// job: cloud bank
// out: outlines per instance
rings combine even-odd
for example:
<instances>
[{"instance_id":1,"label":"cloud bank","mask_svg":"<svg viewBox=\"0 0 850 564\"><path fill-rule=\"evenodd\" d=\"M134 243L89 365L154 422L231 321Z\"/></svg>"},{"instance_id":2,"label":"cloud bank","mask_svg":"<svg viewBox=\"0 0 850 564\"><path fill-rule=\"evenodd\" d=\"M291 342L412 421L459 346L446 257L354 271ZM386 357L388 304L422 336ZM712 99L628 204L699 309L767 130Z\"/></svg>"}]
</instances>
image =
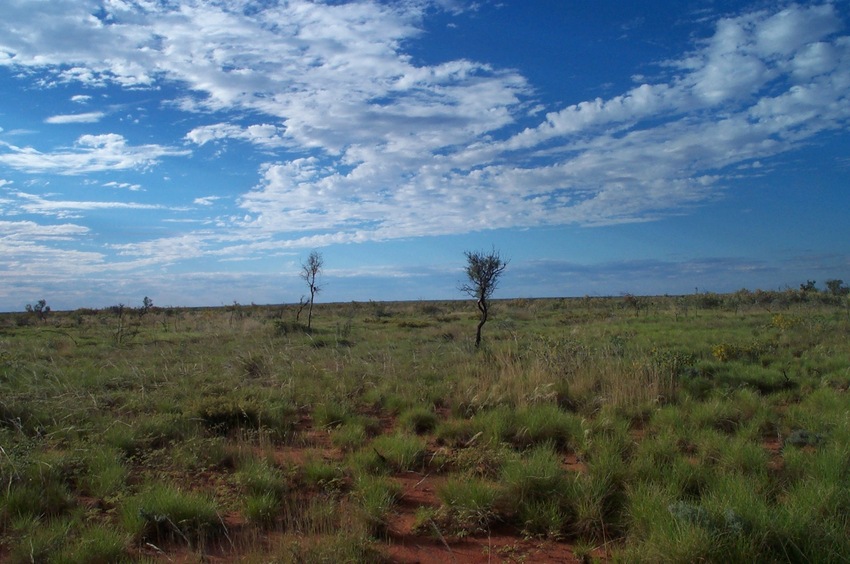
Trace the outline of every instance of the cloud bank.
<instances>
[{"instance_id":1,"label":"cloud bank","mask_svg":"<svg viewBox=\"0 0 850 564\"><path fill-rule=\"evenodd\" d=\"M59 0L50 3L8 0L0 8L0 65L37 76L44 87L63 85L172 92L162 105L203 124L188 126L168 143L141 142L103 129L109 127L107 111L95 108L99 98L83 93L70 99L92 111L51 115L43 121L57 125L98 124L100 132L80 135L72 146L39 148L0 141L0 165L25 174L75 176L156 169L165 159L202 159L237 145L254 147L259 154L254 184L241 189L229 214L206 218L216 227L102 249L103 254L167 264L204 255L226 259L284 248L567 224L596 225L649 221L715 199L740 172L812 141L820 132L846 130L850 119L850 41L834 3L794 4L717 19L708 35L695 40L690 51L656 63L653 78L611 97L575 101L539 114L540 102L531 83L517 70L462 58L426 64L412 57L408 46L425 38L426 21L436 9L456 13L466 8L458 2L312 2L260 3L248 0L171 2ZM64 204L68 215L118 205L57 200L20 193L8 197L21 213L51 214ZM195 194L187 200L202 209L218 209L225 202L217 196ZM139 187L137 181L99 179L102 186Z\"/></svg>"}]
</instances>

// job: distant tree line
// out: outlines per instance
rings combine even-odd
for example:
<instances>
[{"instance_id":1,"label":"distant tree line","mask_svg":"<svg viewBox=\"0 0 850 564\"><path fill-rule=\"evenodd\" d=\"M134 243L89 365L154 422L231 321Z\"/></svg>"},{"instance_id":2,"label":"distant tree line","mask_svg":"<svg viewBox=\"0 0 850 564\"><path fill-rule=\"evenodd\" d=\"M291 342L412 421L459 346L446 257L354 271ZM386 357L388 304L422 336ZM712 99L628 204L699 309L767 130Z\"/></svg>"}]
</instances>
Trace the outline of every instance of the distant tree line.
<instances>
[{"instance_id":1,"label":"distant tree line","mask_svg":"<svg viewBox=\"0 0 850 564\"><path fill-rule=\"evenodd\" d=\"M825 282L825 286L822 290L817 288L816 281L808 280L797 288L788 288L781 290L753 290L743 289L729 293L701 292L677 297L677 302L684 308L694 308L706 310L717 309L736 310L749 307L758 307L770 310L773 307L783 307L795 304L830 305L850 305L847 299L850 294L850 288L840 279L830 279ZM623 294L621 303L623 308L631 311L637 316L652 305L652 296L636 296L632 294Z\"/></svg>"}]
</instances>

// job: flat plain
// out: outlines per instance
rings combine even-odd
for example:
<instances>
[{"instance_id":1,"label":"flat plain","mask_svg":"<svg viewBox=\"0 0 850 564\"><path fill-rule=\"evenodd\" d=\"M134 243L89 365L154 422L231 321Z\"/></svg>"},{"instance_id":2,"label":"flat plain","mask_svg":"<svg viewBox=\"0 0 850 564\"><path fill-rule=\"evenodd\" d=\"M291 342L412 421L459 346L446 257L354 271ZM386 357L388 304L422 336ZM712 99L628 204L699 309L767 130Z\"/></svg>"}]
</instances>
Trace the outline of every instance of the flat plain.
<instances>
[{"instance_id":1,"label":"flat plain","mask_svg":"<svg viewBox=\"0 0 850 564\"><path fill-rule=\"evenodd\" d=\"M850 308L847 298L810 290L679 296L494 300L481 347L473 347L477 310L471 301L316 304L310 331L296 318L297 306L232 306L217 308L128 308L0 315L0 560L12 562L691 562L695 561L846 562L850 557Z\"/></svg>"}]
</instances>

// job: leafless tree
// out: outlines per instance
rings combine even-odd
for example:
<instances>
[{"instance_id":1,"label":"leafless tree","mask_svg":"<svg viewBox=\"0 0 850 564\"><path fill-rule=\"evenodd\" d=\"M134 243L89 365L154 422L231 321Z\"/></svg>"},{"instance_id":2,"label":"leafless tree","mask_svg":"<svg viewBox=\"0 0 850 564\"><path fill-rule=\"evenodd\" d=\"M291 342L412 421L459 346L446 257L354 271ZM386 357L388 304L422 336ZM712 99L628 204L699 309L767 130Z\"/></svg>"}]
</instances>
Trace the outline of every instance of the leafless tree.
<instances>
[{"instance_id":1,"label":"leafless tree","mask_svg":"<svg viewBox=\"0 0 850 564\"><path fill-rule=\"evenodd\" d=\"M480 318L477 326L475 346L479 348L481 341L481 334L483 326L487 322L489 313L489 300L498 286L499 279L508 265L508 261L502 258L497 250L493 249L488 253L483 251L465 252L467 260L466 272L469 282L460 286L460 290L475 299L480 313Z\"/></svg>"},{"instance_id":2,"label":"leafless tree","mask_svg":"<svg viewBox=\"0 0 850 564\"><path fill-rule=\"evenodd\" d=\"M312 313L315 295L322 289L317 283L317 278L323 267L323 259L322 254L314 250L310 254L306 262L302 264L302 271L300 275L303 280L307 283L310 292L307 329L311 329Z\"/></svg>"}]
</instances>

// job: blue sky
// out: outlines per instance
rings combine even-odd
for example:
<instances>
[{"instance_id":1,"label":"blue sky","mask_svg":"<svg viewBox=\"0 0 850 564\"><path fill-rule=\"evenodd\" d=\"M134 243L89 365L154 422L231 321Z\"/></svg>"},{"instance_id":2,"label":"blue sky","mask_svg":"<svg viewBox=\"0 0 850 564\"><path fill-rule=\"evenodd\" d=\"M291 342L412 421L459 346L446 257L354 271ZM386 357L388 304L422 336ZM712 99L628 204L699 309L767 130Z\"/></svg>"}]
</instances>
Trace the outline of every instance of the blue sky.
<instances>
[{"instance_id":1,"label":"blue sky","mask_svg":"<svg viewBox=\"0 0 850 564\"><path fill-rule=\"evenodd\" d=\"M465 251L496 248L511 261L496 297L527 297L681 293L795 287L806 280L850 279L850 99L850 6L847 2L617 1L505 1L413 0L390 2L231 0L4 0L0 13L0 310L17 311L43 297L55 309L140 304L147 295L159 306L297 302L307 289L298 276L300 265L314 248L324 256L322 301L460 298Z\"/></svg>"}]
</instances>

